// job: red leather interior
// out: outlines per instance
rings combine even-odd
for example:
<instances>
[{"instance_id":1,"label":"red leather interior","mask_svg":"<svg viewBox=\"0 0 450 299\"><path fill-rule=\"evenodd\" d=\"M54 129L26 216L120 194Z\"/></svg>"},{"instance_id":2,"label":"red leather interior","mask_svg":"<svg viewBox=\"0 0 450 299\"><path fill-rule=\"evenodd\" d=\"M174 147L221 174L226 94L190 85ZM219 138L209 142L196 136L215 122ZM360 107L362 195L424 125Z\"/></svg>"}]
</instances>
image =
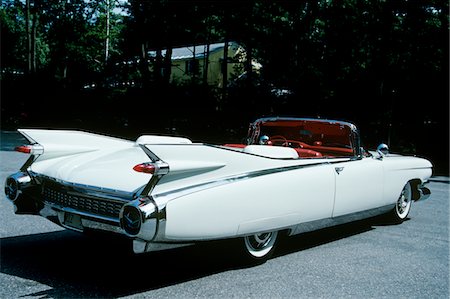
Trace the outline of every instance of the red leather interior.
<instances>
[{"instance_id":1,"label":"red leather interior","mask_svg":"<svg viewBox=\"0 0 450 299\"><path fill-rule=\"evenodd\" d=\"M353 152L352 149L334 147L320 146L319 145L313 146L302 143L301 146L303 147L294 148L297 152L300 158L324 157L348 156L353 156ZM248 145L242 144L224 144L224 146L238 148L244 148ZM290 139L289 142L293 142Z\"/></svg>"}]
</instances>

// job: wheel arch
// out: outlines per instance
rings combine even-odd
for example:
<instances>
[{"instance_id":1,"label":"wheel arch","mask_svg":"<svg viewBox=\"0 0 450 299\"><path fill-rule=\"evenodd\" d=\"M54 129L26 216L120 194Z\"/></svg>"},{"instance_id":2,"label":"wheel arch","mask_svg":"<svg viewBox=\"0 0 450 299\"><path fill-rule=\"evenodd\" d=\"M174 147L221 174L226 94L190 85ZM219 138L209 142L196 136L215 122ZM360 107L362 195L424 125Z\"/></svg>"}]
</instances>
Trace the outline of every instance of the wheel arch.
<instances>
[{"instance_id":1,"label":"wheel arch","mask_svg":"<svg viewBox=\"0 0 450 299\"><path fill-rule=\"evenodd\" d=\"M422 184L422 180L418 178L414 178L416 179L412 179L407 182L408 183L411 185L412 195L412 199L415 201L419 199L420 199L421 195L419 190L419 186Z\"/></svg>"}]
</instances>

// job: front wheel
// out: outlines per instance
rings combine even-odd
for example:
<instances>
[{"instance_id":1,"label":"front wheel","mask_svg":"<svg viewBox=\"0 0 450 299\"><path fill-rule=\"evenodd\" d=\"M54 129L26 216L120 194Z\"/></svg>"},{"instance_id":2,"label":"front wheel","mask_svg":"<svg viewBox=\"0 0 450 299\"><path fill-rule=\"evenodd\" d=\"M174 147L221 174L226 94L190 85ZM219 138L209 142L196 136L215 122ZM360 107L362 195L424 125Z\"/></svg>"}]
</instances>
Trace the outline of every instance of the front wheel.
<instances>
[{"instance_id":1,"label":"front wheel","mask_svg":"<svg viewBox=\"0 0 450 299\"><path fill-rule=\"evenodd\" d=\"M400 195L392 212L391 211L392 220L396 222L396 223L400 223L404 221L407 217L408 216L411 209L412 199L412 191L411 184L407 183L404 187Z\"/></svg>"},{"instance_id":2,"label":"front wheel","mask_svg":"<svg viewBox=\"0 0 450 299\"><path fill-rule=\"evenodd\" d=\"M275 232L268 232L251 235L243 238L245 252L247 256L251 261L256 262L264 262L271 257L274 251L277 242L278 232L274 231Z\"/></svg>"}]
</instances>

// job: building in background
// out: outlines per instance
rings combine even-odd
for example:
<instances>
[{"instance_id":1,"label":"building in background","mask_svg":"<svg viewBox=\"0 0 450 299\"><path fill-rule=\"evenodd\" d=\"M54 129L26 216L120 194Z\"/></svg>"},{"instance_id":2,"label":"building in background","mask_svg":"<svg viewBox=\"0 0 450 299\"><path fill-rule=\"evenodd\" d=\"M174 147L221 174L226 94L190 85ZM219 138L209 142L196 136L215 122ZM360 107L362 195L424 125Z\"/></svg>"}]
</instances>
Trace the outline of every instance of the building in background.
<instances>
[{"instance_id":1,"label":"building in background","mask_svg":"<svg viewBox=\"0 0 450 299\"><path fill-rule=\"evenodd\" d=\"M225 51L225 43L217 43L206 45L201 45L173 48L171 55L171 70L170 81L174 83L181 83L193 80L206 81L209 86L223 87L224 75L226 70L226 80L229 82L239 78L245 73L244 68L244 63L246 59L245 49L241 46L234 42L229 42L227 54ZM258 73L262 66L257 61L252 61L252 70ZM167 50L165 49L160 52L164 58L167 54ZM156 57L156 51L151 51L149 57ZM223 64L225 55L227 58L227 63Z\"/></svg>"}]
</instances>

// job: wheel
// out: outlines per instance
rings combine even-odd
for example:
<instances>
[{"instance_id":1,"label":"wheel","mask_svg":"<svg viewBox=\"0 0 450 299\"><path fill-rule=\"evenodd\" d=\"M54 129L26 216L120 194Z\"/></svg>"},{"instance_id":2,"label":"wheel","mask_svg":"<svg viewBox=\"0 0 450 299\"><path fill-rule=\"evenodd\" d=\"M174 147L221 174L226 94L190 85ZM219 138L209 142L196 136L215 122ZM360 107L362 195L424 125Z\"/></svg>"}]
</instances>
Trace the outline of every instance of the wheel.
<instances>
[{"instance_id":1,"label":"wheel","mask_svg":"<svg viewBox=\"0 0 450 299\"><path fill-rule=\"evenodd\" d=\"M392 218L396 223L400 223L404 221L407 217L408 216L411 209L412 199L412 191L411 184L407 183L404 187L396 203L395 207L391 213Z\"/></svg>"},{"instance_id":2,"label":"wheel","mask_svg":"<svg viewBox=\"0 0 450 299\"><path fill-rule=\"evenodd\" d=\"M243 238L245 252L250 261L257 262L264 262L271 257L274 251L277 242L278 232L274 231L275 232L268 232L247 236Z\"/></svg>"}]
</instances>

